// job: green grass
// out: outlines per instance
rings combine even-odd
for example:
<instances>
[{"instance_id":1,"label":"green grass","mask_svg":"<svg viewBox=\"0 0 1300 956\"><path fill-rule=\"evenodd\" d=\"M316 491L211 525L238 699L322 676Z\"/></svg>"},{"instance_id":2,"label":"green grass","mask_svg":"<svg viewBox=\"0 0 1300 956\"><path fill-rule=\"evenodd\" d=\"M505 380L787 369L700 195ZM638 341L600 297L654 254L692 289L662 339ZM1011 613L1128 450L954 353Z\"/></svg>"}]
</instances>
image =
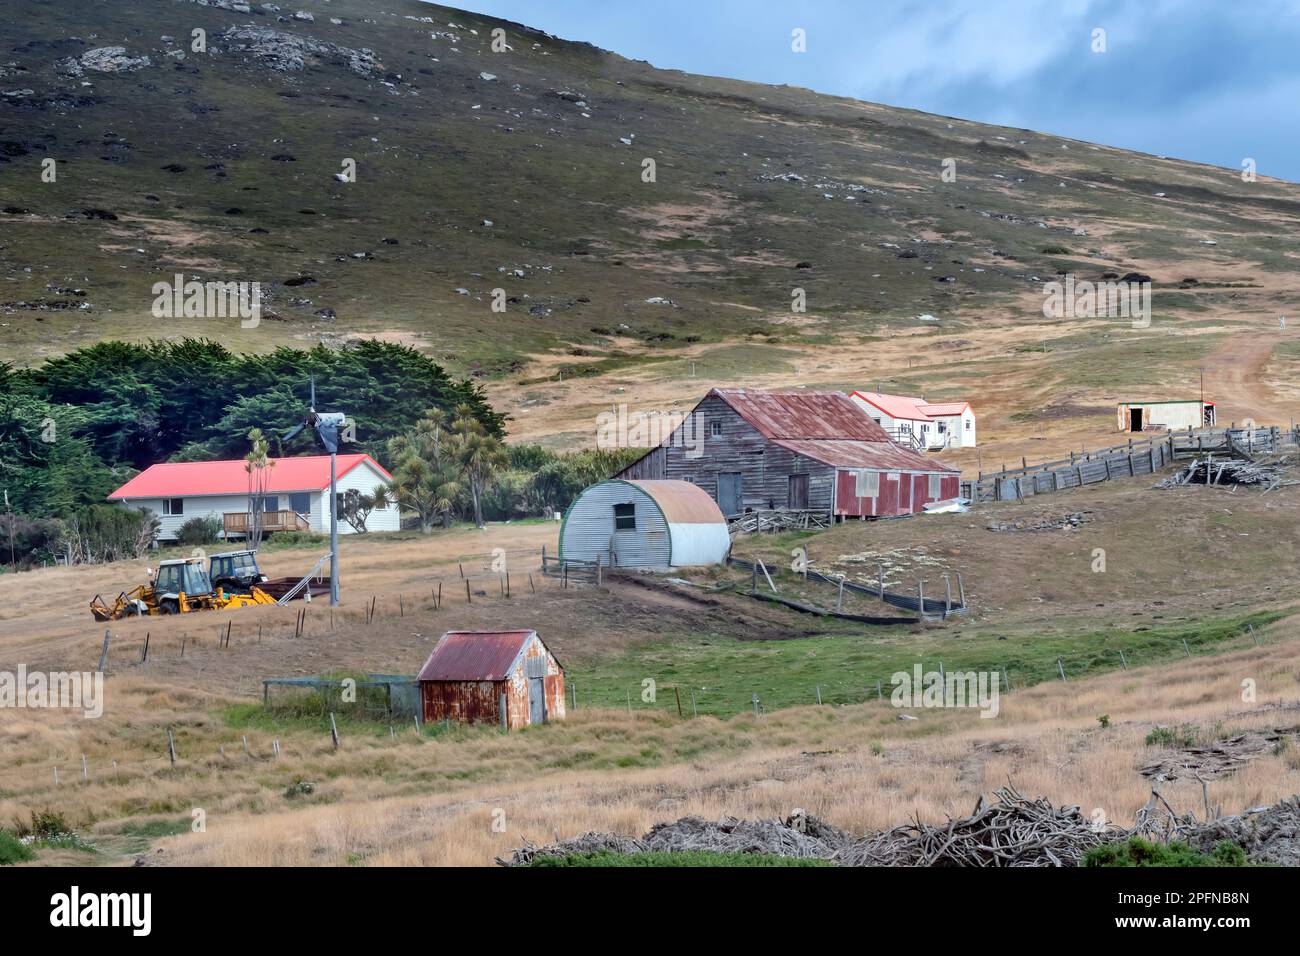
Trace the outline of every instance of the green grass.
<instances>
[{"instance_id":1,"label":"green grass","mask_svg":"<svg viewBox=\"0 0 1300 956\"><path fill-rule=\"evenodd\" d=\"M1219 841L1212 853L1206 854L1193 849L1184 842L1176 841L1166 844L1152 842L1139 837L1132 837L1128 840L1093 848L1085 853L1083 867L1246 867L1250 865L1242 848L1228 841Z\"/></svg>"},{"instance_id":2,"label":"green grass","mask_svg":"<svg viewBox=\"0 0 1300 956\"><path fill-rule=\"evenodd\" d=\"M651 867L656 868L701 867L833 867L835 863L827 860L785 857L771 854L696 850L698 851L652 852L625 854L608 851L566 855L558 857L542 856L534 858L529 866L536 867Z\"/></svg>"},{"instance_id":3,"label":"green grass","mask_svg":"<svg viewBox=\"0 0 1300 956\"><path fill-rule=\"evenodd\" d=\"M29 846L23 843L11 833L5 830L0 830L0 866L29 861L36 858L36 852Z\"/></svg>"},{"instance_id":4,"label":"green grass","mask_svg":"<svg viewBox=\"0 0 1300 956\"><path fill-rule=\"evenodd\" d=\"M1174 748L1185 748L1194 746L1197 739L1195 727L1187 725L1181 725L1177 727L1155 727L1145 739L1146 746L1158 746Z\"/></svg>"},{"instance_id":5,"label":"green grass","mask_svg":"<svg viewBox=\"0 0 1300 956\"><path fill-rule=\"evenodd\" d=\"M627 707L630 694L632 708L676 711L678 687L685 715L692 715L692 691L699 712L725 717L753 709L753 696L758 696L760 711L816 703L818 684L824 704L845 704L877 699L876 681L888 700L891 675L920 663L932 670L942 661L946 671L1006 669L1013 690L1059 677L1057 660L1062 660L1068 680L1121 669L1120 649L1131 667L1184 658L1183 640L1193 655L1214 653L1249 643L1248 625L1257 630L1285 616L1281 611L1158 625L1139 632L1115 627L1091 628L1067 621L1060 631L1020 633L986 630L956 634L950 631L915 632L911 626L877 628L864 635L859 626L850 634L828 633L785 640L739 641L729 636L706 634L679 635L634 647L616 658L571 661L567 672L577 687L578 706ZM642 700L646 679L655 682L655 701Z\"/></svg>"}]
</instances>

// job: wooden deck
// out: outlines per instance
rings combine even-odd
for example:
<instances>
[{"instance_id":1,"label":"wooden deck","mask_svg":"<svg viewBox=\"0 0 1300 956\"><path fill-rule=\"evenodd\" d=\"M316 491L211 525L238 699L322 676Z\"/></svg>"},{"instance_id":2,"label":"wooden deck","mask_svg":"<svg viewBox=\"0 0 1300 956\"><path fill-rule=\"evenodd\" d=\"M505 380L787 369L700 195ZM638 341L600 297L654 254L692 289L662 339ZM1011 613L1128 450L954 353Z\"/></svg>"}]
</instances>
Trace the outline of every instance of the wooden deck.
<instances>
[{"instance_id":1,"label":"wooden deck","mask_svg":"<svg viewBox=\"0 0 1300 956\"><path fill-rule=\"evenodd\" d=\"M311 531L311 525L306 517L291 510L264 512L261 516L263 533L269 533L283 531L298 531L307 532ZM234 535L247 536L254 523L254 514L246 512L223 513L223 529L227 536Z\"/></svg>"}]
</instances>

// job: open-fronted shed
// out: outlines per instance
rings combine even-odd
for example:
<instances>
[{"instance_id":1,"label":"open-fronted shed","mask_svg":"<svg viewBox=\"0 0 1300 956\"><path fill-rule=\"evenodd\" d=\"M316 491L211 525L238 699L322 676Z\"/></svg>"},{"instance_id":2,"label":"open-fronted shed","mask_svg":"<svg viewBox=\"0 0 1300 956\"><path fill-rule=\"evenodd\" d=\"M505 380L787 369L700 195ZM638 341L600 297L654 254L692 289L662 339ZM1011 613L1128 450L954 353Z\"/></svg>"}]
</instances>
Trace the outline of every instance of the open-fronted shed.
<instances>
[{"instance_id":1,"label":"open-fronted shed","mask_svg":"<svg viewBox=\"0 0 1300 956\"><path fill-rule=\"evenodd\" d=\"M565 717L564 673L560 664L533 629L502 631L449 631L442 636L417 677L424 721L493 722L512 729Z\"/></svg>"}]
</instances>

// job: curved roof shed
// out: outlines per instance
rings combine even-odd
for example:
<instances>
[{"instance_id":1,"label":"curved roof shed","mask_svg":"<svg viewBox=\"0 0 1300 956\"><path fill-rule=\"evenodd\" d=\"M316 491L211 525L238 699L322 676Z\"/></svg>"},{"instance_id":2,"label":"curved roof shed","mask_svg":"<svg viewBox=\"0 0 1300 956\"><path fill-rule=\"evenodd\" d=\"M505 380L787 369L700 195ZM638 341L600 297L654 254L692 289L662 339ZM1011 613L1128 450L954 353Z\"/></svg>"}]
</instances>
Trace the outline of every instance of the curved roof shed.
<instances>
[{"instance_id":1,"label":"curved roof shed","mask_svg":"<svg viewBox=\"0 0 1300 956\"><path fill-rule=\"evenodd\" d=\"M654 569L719 564L725 559L731 545L725 518L709 494L690 482L674 480L634 480L610 479L588 487L576 497L566 513L560 529L559 555L561 559L589 561L620 567Z\"/></svg>"}]
</instances>

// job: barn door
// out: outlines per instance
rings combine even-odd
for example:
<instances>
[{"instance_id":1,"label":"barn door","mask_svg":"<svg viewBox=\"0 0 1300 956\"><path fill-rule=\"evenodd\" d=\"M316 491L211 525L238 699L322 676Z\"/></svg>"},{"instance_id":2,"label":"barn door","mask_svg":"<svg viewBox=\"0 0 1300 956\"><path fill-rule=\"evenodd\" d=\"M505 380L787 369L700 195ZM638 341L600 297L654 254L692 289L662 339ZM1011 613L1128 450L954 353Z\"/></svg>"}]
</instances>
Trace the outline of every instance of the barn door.
<instances>
[{"instance_id":1,"label":"barn door","mask_svg":"<svg viewBox=\"0 0 1300 956\"><path fill-rule=\"evenodd\" d=\"M718 502L720 509L725 517L730 517L741 513L743 496L742 475L738 473L718 474Z\"/></svg>"},{"instance_id":2,"label":"barn door","mask_svg":"<svg viewBox=\"0 0 1300 956\"><path fill-rule=\"evenodd\" d=\"M788 483L788 507L792 509L808 509L809 476L805 474L794 474L789 476Z\"/></svg>"}]
</instances>

